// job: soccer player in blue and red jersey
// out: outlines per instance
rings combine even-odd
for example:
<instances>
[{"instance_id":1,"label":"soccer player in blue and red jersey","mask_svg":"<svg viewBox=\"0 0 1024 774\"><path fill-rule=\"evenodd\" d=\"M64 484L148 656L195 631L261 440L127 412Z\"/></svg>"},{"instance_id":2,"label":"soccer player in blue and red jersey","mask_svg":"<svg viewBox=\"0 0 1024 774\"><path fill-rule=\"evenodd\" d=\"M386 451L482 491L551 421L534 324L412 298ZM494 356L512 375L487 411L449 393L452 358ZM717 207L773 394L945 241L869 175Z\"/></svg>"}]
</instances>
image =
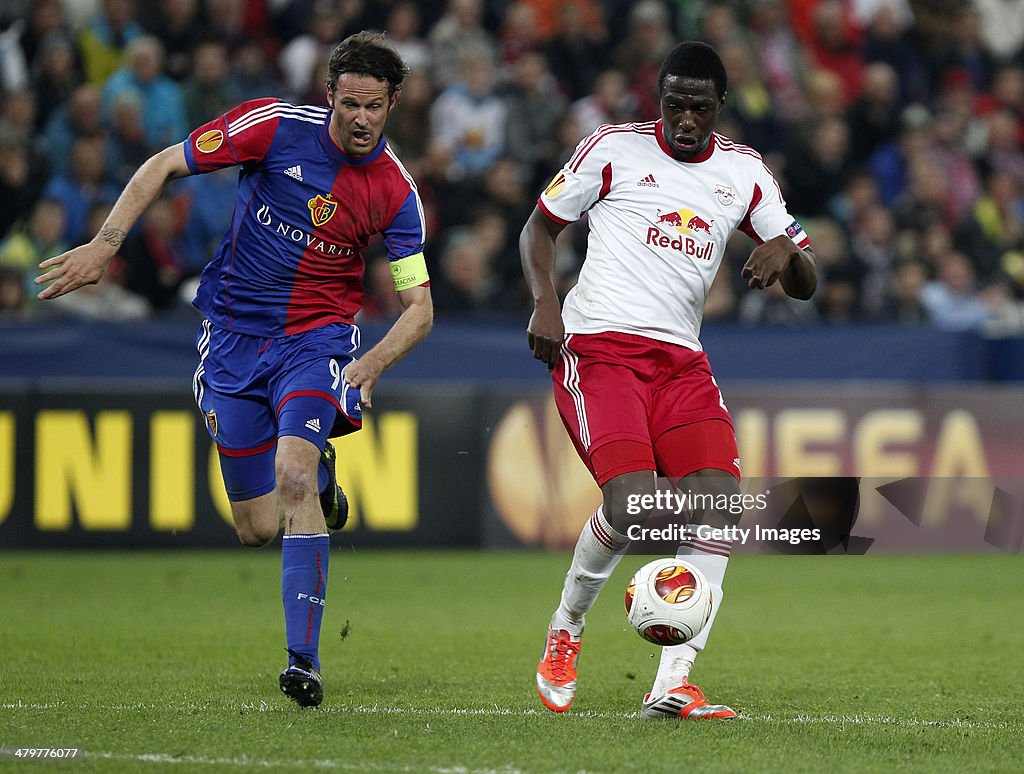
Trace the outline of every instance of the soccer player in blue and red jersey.
<instances>
[{"instance_id":1,"label":"soccer player in blue and red jersey","mask_svg":"<svg viewBox=\"0 0 1024 774\"><path fill-rule=\"evenodd\" d=\"M205 316L196 341L200 360L193 382L196 400L216 445L239 539L248 546L262 546L273 540L283 525L282 588L289 662L280 677L280 689L302 706L319 706L323 694L318 647L328 574L329 530L341 529L347 517L347 501L334 476L335 451L328 439L360 429L361 405L372 406L372 392L382 373L420 343L432 327L433 310L424 258L424 215L415 184L382 135L386 119L396 102L407 70L399 55L376 33L357 33L339 44L329 60L326 107L295 106L274 98L249 101L193 131L185 141L155 154L132 177L99 233L89 243L41 263L40 299L51 299L98 281L130 229L170 180L234 165L241 167L233 220L215 256L204 270L194 304ZM355 360L360 334L353 321L363 299L364 261L360 251L374 234L382 234L403 311L381 342Z\"/></svg>"}]
</instances>

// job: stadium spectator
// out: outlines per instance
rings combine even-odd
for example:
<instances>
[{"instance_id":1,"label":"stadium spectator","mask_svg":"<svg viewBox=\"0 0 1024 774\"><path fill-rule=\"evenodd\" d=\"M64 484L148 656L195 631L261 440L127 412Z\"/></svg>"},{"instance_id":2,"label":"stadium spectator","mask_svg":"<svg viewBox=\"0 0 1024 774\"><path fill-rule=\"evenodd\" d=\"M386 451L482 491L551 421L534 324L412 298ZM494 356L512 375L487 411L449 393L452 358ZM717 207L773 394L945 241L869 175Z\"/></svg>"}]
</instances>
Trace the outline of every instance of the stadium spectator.
<instances>
[{"instance_id":1,"label":"stadium spectator","mask_svg":"<svg viewBox=\"0 0 1024 774\"><path fill-rule=\"evenodd\" d=\"M639 0L630 10L627 35L612 50L612 60L616 68L621 71L636 102L636 111L639 118L646 120L658 114L659 99L655 86L659 67L665 56L675 43L670 12L662 0Z\"/></svg>"},{"instance_id":2,"label":"stadium spectator","mask_svg":"<svg viewBox=\"0 0 1024 774\"><path fill-rule=\"evenodd\" d=\"M482 0L448 0L445 12L430 30L428 36L433 64L433 78L438 88L446 89L464 76L463 63L468 57L489 60L491 68L498 63L498 48L495 35L483 26L484 6Z\"/></svg>"},{"instance_id":3,"label":"stadium spectator","mask_svg":"<svg viewBox=\"0 0 1024 774\"><path fill-rule=\"evenodd\" d=\"M882 321L907 325L922 325L930 322L930 314L923 301L923 292L928 280L929 273L926 264L916 260L901 260L894 268L889 302L878 319Z\"/></svg>"},{"instance_id":4,"label":"stadium spectator","mask_svg":"<svg viewBox=\"0 0 1024 774\"><path fill-rule=\"evenodd\" d=\"M559 21L555 34L544 44L544 51L549 67L559 83L562 93L570 102L582 99L591 92L594 83L600 72L600 62L606 61L608 32L598 11L586 6L582 0L559 3L558 17Z\"/></svg>"},{"instance_id":5,"label":"stadium spectator","mask_svg":"<svg viewBox=\"0 0 1024 774\"><path fill-rule=\"evenodd\" d=\"M875 61L865 68L862 92L847 112L846 119L850 132L852 158L862 160L869 158L879 147L896 139L900 131L899 112L901 103L897 73L887 64Z\"/></svg>"},{"instance_id":6,"label":"stadium spectator","mask_svg":"<svg viewBox=\"0 0 1024 774\"><path fill-rule=\"evenodd\" d=\"M537 26L536 9L526 0L514 0L506 8L499 32L498 40L502 79L506 80L513 79L516 67L521 57L528 53L540 52L543 43Z\"/></svg>"},{"instance_id":7,"label":"stadium spectator","mask_svg":"<svg viewBox=\"0 0 1024 774\"><path fill-rule=\"evenodd\" d=\"M148 4L152 9L152 20L146 25L148 30L160 40L165 53L164 73L177 82L183 81L193 72L193 57L196 52L196 46L205 43L204 36L206 27L198 0L160 0L159 4L153 3Z\"/></svg>"},{"instance_id":8,"label":"stadium spectator","mask_svg":"<svg viewBox=\"0 0 1024 774\"><path fill-rule=\"evenodd\" d=\"M793 212L810 217L817 217L828 212L832 198L842 191L852 171L848 125L839 118L831 118L817 124L810 137L807 146L790 148L786 161L787 201Z\"/></svg>"},{"instance_id":9,"label":"stadium spectator","mask_svg":"<svg viewBox=\"0 0 1024 774\"><path fill-rule=\"evenodd\" d=\"M986 181L983 195L978 198L971 211L958 226L955 233L955 242L958 248L969 256L974 270L983 281L993 279L1000 270L1006 254L1024 250L1024 194L1011 173L1000 169L993 169Z\"/></svg>"},{"instance_id":10,"label":"stadium spectator","mask_svg":"<svg viewBox=\"0 0 1024 774\"><path fill-rule=\"evenodd\" d=\"M47 168L44 158L29 145L26 139L12 134L0 133L0 200L3 204L0 208L0 238L6 235L13 224L27 217L47 182Z\"/></svg>"},{"instance_id":11,"label":"stadium spectator","mask_svg":"<svg viewBox=\"0 0 1024 774\"><path fill-rule=\"evenodd\" d=\"M418 74L421 78L430 76L432 66L431 49L425 38L421 34L421 14L417 4L408 0L401 0L393 5L387 16L385 28L389 41L406 63L410 70L410 74Z\"/></svg>"},{"instance_id":12,"label":"stadium spectator","mask_svg":"<svg viewBox=\"0 0 1024 774\"><path fill-rule=\"evenodd\" d=\"M881 3L871 0L863 26L865 32L862 44L863 57L866 63L883 63L889 65L897 76L898 86L898 97L903 104L928 100L930 86L928 72L915 40L907 29L913 18L909 8L905 2L890 2ZM863 86L861 91L867 91L868 86Z\"/></svg>"},{"instance_id":13,"label":"stadium spectator","mask_svg":"<svg viewBox=\"0 0 1024 774\"><path fill-rule=\"evenodd\" d=\"M318 0L313 7L306 32L289 41L280 52L278 62L289 98L294 101L301 101L314 90L319 95L321 84L318 75L324 71L323 65L346 26L347 20L341 10L342 6L332 0Z\"/></svg>"},{"instance_id":14,"label":"stadium spectator","mask_svg":"<svg viewBox=\"0 0 1024 774\"><path fill-rule=\"evenodd\" d=\"M128 290L145 299L154 310L165 310L175 305L178 299L178 288L189 272L191 260L188 246L184 241L181 209L171 196L164 195L157 199L145 213L133 239L127 240L120 253L124 264L122 284Z\"/></svg>"},{"instance_id":15,"label":"stadium spectator","mask_svg":"<svg viewBox=\"0 0 1024 774\"><path fill-rule=\"evenodd\" d=\"M37 0L31 3L26 22L18 40L23 56L23 63L30 71L36 67L39 61L47 39L68 35L69 28L66 21L63 6L60 0Z\"/></svg>"},{"instance_id":16,"label":"stadium spectator","mask_svg":"<svg viewBox=\"0 0 1024 774\"><path fill-rule=\"evenodd\" d=\"M1024 146L1017 130L1017 119L1009 110L999 109L986 116L986 146L982 160L987 170L1000 170L1010 175L1016 180L1019 190L1024 191Z\"/></svg>"},{"instance_id":17,"label":"stadium spectator","mask_svg":"<svg viewBox=\"0 0 1024 774\"><path fill-rule=\"evenodd\" d=\"M230 48L236 47L247 40L259 40L268 48L268 55L276 55L282 41L291 39L291 35L283 36L279 39L272 35L268 15L267 3L262 0L206 0L205 33L207 37L225 42ZM303 24L310 17L308 12L291 15L286 7L283 12L284 18L292 18Z\"/></svg>"},{"instance_id":18,"label":"stadium spectator","mask_svg":"<svg viewBox=\"0 0 1024 774\"><path fill-rule=\"evenodd\" d=\"M26 303L26 293L23 276L21 272L0 265L0 319L16 319L24 316L29 312Z\"/></svg>"},{"instance_id":19,"label":"stadium spectator","mask_svg":"<svg viewBox=\"0 0 1024 774\"><path fill-rule=\"evenodd\" d=\"M842 87L842 106L848 106L861 91L861 83L864 60L861 48L861 31L841 0L819 0L812 12L812 23L809 44L810 57L815 66L831 73L839 79Z\"/></svg>"},{"instance_id":20,"label":"stadium spectator","mask_svg":"<svg viewBox=\"0 0 1024 774\"><path fill-rule=\"evenodd\" d=\"M958 251L953 251L939 259L936 278L926 283L921 291L921 301L933 325L944 330L970 330L978 327L990 318L990 311L977 291L975 273L967 256Z\"/></svg>"},{"instance_id":21,"label":"stadium spectator","mask_svg":"<svg viewBox=\"0 0 1024 774\"><path fill-rule=\"evenodd\" d=\"M944 224L956 223L956 219L953 215L954 207L949 182L939 161L931 156L924 156L912 161L908 174L909 182L906 188L892 204L891 210L896 221L898 228L911 230L920 233Z\"/></svg>"},{"instance_id":22,"label":"stadium spectator","mask_svg":"<svg viewBox=\"0 0 1024 774\"><path fill-rule=\"evenodd\" d=\"M110 127L105 145L107 165L107 175L115 184L124 185L150 154L150 147L147 141L143 107L137 94L131 91L125 91L117 96L111 109Z\"/></svg>"},{"instance_id":23,"label":"stadium spectator","mask_svg":"<svg viewBox=\"0 0 1024 774\"><path fill-rule=\"evenodd\" d=\"M185 115L188 125L196 126L224 113L240 101L241 96L229 79L230 74L227 47L221 41L209 41L197 45L194 52L192 72L181 86L181 97Z\"/></svg>"},{"instance_id":24,"label":"stadium spectator","mask_svg":"<svg viewBox=\"0 0 1024 774\"><path fill-rule=\"evenodd\" d=\"M118 191L106 177L106 138L100 134L76 138L72 146L70 167L67 173L56 176L49 181L43 192L43 196L60 202L65 209L66 223L62 239L67 243L73 245L79 244L88 238L86 230L91 210L100 205L109 205L115 201Z\"/></svg>"},{"instance_id":25,"label":"stadium spectator","mask_svg":"<svg viewBox=\"0 0 1024 774\"><path fill-rule=\"evenodd\" d=\"M237 173L232 169L224 169L201 175L194 175L178 182L173 193L184 215L184 238L188 245L188 265L184 270L185 276L190 278L198 276L221 241L234 209L237 184ZM194 296L194 291L185 301L190 304Z\"/></svg>"},{"instance_id":26,"label":"stadium spectator","mask_svg":"<svg viewBox=\"0 0 1024 774\"><path fill-rule=\"evenodd\" d=\"M931 61L925 60L931 67L932 93L937 92L936 81L945 77L949 71L965 74L973 91L982 92L988 89L995 66L994 58L985 46L981 36L981 25L979 10L971 3L964 3L955 11L956 17L947 40L947 44L938 56L931 57Z\"/></svg>"},{"instance_id":27,"label":"stadium spectator","mask_svg":"<svg viewBox=\"0 0 1024 774\"><path fill-rule=\"evenodd\" d=\"M788 21L784 0L756 0L751 4L749 24L751 45L758 58L758 68L778 107L780 114L795 120L804 115L807 110L805 94L801 84L802 74L809 70L805 53Z\"/></svg>"},{"instance_id":28,"label":"stadium spectator","mask_svg":"<svg viewBox=\"0 0 1024 774\"><path fill-rule=\"evenodd\" d=\"M851 261L861 278L859 298L861 314L870 319L878 319L889 302L890 278L897 256L894 241L896 230L891 210L879 205L871 208L867 211L858 231L851 237Z\"/></svg>"},{"instance_id":29,"label":"stadium spectator","mask_svg":"<svg viewBox=\"0 0 1024 774\"><path fill-rule=\"evenodd\" d=\"M630 91L627 78L620 70L610 69L601 73L596 80L591 94L573 103L570 108L572 119L575 125L575 131L583 135L591 133L600 125L625 122L637 118L638 104L634 94Z\"/></svg>"},{"instance_id":30,"label":"stadium spectator","mask_svg":"<svg viewBox=\"0 0 1024 774\"><path fill-rule=\"evenodd\" d=\"M756 147L762 155L767 155L785 150L784 128L777 115L773 97L759 75L755 65L753 56L748 46L740 40L731 40L720 45L718 49L730 76L730 91L728 105L725 116L736 130L735 141Z\"/></svg>"},{"instance_id":31,"label":"stadium spectator","mask_svg":"<svg viewBox=\"0 0 1024 774\"><path fill-rule=\"evenodd\" d=\"M967 126L967 116L947 110L939 110L935 116L933 135L934 139L934 155L941 167L949 189L947 214L953 222L959 221L970 208L981 192L981 183L975 165L966 150Z\"/></svg>"},{"instance_id":32,"label":"stadium spectator","mask_svg":"<svg viewBox=\"0 0 1024 774\"><path fill-rule=\"evenodd\" d=\"M361 322L372 320L393 322L398 319L403 309L400 298L394 288L390 265L385 256L381 254L372 257L368 256L365 277L365 295L363 305L357 320Z\"/></svg>"},{"instance_id":33,"label":"stadium spectator","mask_svg":"<svg viewBox=\"0 0 1024 774\"><path fill-rule=\"evenodd\" d=\"M83 83L76 88L66 103L60 106L54 111L42 133L42 150L52 175L65 174L69 168L74 143L76 139L100 134L104 131L102 118L100 90L91 84Z\"/></svg>"},{"instance_id":34,"label":"stadium spectator","mask_svg":"<svg viewBox=\"0 0 1024 774\"><path fill-rule=\"evenodd\" d=\"M431 109L431 130L433 137L449 146L458 175L476 179L484 174L505 149L505 126L508 119L507 107L497 94L495 84L497 74L487 49L463 49L460 74L438 97Z\"/></svg>"},{"instance_id":35,"label":"stadium spectator","mask_svg":"<svg viewBox=\"0 0 1024 774\"><path fill-rule=\"evenodd\" d=\"M1024 0L970 0L979 13L982 39L988 50L998 61L1007 62L1024 54Z\"/></svg>"},{"instance_id":36,"label":"stadium spectator","mask_svg":"<svg viewBox=\"0 0 1024 774\"><path fill-rule=\"evenodd\" d=\"M61 240L64 227L64 210L59 202L47 199L40 199L33 208L28 222L17 222L6 239L0 240L0 269L17 273L22 283L24 291L20 306L27 310L35 305L34 280L38 273L38 266L41 261L62 253L67 249L67 244Z\"/></svg>"},{"instance_id":37,"label":"stadium spectator","mask_svg":"<svg viewBox=\"0 0 1024 774\"><path fill-rule=\"evenodd\" d=\"M237 92L240 100L250 100L282 92L282 87L272 62L268 57L263 44L255 39L244 39L235 44L231 58L231 68L230 81L231 89Z\"/></svg>"},{"instance_id":38,"label":"stadium spectator","mask_svg":"<svg viewBox=\"0 0 1024 774\"><path fill-rule=\"evenodd\" d=\"M159 40L152 36L142 36L130 43L127 52L127 66L114 73L103 87L101 98L104 121L109 126L112 119L113 107L118 97L126 93L132 94L139 99L145 119L146 141L151 150L168 145L184 136L188 126L182 104L180 86L162 73L163 59L163 48Z\"/></svg>"},{"instance_id":39,"label":"stadium spectator","mask_svg":"<svg viewBox=\"0 0 1024 774\"><path fill-rule=\"evenodd\" d=\"M439 316L450 318L481 318L494 315L498 312L497 305L501 302L500 288L491 263L493 259L493 245L481 245L476 242L476 234L465 226L450 231L440 257L440 275L435 277L432 286L435 306Z\"/></svg>"},{"instance_id":40,"label":"stadium spectator","mask_svg":"<svg viewBox=\"0 0 1024 774\"><path fill-rule=\"evenodd\" d=\"M878 184L874 177L868 170L861 168L854 168L851 173L843 190L833 197L829 211L830 217L849 234L857 230L859 225L868 209L879 202L878 193Z\"/></svg>"},{"instance_id":41,"label":"stadium spectator","mask_svg":"<svg viewBox=\"0 0 1024 774\"><path fill-rule=\"evenodd\" d=\"M505 136L504 145L506 153L525 167L528 180L539 177L559 150L555 133L557 125L565 109L565 100L557 91L555 81L542 54L534 51L527 51L522 54L512 67L512 79L500 92L506 111Z\"/></svg>"},{"instance_id":42,"label":"stadium spectator","mask_svg":"<svg viewBox=\"0 0 1024 774\"><path fill-rule=\"evenodd\" d=\"M902 193L908 185L910 167L914 160L932 155L935 150L934 141L933 118L931 113L924 105L914 104L904 109L900 115L901 130L898 138L880 147L869 159L870 169L878 185L879 200L883 205L891 206Z\"/></svg>"},{"instance_id":43,"label":"stadium spectator","mask_svg":"<svg viewBox=\"0 0 1024 774\"><path fill-rule=\"evenodd\" d=\"M36 130L43 129L53 113L68 100L82 79L78 67L76 53L72 41L65 33L59 31L49 34L42 42L37 56L32 64L31 79L32 89L37 101Z\"/></svg>"},{"instance_id":44,"label":"stadium spectator","mask_svg":"<svg viewBox=\"0 0 1024 774\"><path fill-rule=\"evenodd\" d=\"M84 75L89 83L101 88L112 75L128 63L127 51L129 44L144 35L145 31L135 20L135 0L102 0L100 8L79 31L78 44L82 59Z\"/></svg>"},{"instance_id":45,"label":"stadium spectator","mask_svg":"<svg viewBox=\"0 0 1024 774\"><path fill-rule=\"evenodd\" d=\"M388 122L387 134L389 142L395 147L407 164L414 164L416 159L423 157L431 140L431 134L424 128L430 126L430 112L434 97L430 78L424 71L411 71L404 82L398 103L392 112Z\"/></svg>"},{"instance_id":46,"label":"stadium spectator","mask_svg":"<svg viewBox=\"0 0 1024 774\"><path fill-rule=\"evenodd\" d=\"M777 283L762 293L745 293L739 302L737 312L739 322L749 325L799 326L814 323L818 318L817 308L813 302L790 298Z\"/></svg>"}]
</instances>

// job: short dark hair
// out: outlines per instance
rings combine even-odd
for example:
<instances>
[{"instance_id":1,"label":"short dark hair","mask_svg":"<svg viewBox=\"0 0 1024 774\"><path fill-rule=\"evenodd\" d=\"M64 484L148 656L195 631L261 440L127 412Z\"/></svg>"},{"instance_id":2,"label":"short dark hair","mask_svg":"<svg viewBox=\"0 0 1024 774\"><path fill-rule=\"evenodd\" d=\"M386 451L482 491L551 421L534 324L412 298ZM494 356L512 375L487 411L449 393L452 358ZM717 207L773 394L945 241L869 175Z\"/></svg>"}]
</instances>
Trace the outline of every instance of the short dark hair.
<instances>
[{"instance_id":1,"label":"short dark hair","mask_svg":"<svg viewBox=\"0 0 1024 774\"><path fill-rule=\"evenodd\" d=\"M723 63L717 51L710 45L697 41L686 41L676 45L665 58L659 72L658 81L659 92L663 89L666 76L677 76L712 81L721 99L727 92L727 74Z\"/></svg>"},{"instance_id":2,"label":"short dark hair","mask_svg":"<svg viewBox=\"0 0 1024 774\"><path fill-rule=\"evenodd\" d=\"M410 72L401 57L386 41L383 33L363 31L349 36L336 46L330 57L326 85L332 90L336 88L338 76L348 73L369 76L388 83L389 96L393 96L400 91L405 77Z\"/></svg>"}]
</instances>

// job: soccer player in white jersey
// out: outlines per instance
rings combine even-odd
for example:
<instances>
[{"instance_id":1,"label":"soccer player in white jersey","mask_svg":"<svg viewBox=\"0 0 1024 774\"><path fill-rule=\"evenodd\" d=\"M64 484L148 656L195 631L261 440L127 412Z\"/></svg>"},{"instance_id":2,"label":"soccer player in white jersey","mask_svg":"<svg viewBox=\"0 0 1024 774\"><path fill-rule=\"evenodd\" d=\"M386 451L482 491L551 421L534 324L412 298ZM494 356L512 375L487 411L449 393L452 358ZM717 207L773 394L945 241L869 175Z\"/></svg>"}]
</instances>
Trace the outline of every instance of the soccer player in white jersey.
<instances>
[{"instance_id":1,"label":"soccer player in white jersey","mask_svg":"<svg viewBox=\"0 0 1024 774\"><path fill-rule=\"evenodd\" d=\"M740 273L751 288L763 289L779 281L789 296L808 300L817 286L815 263L805 232L788 212L776 181L755 151L713 132L726 98L727 77L719 55L707 44L684 41L670 52L659 71L660 120L602 127L585 139L540 197L520 239L522 265L535 302L527 333L530 348L552 373L555 402L574 445L602 490L604 501L582 529L537 670L536 687L543 704L557 713L569 708L575 697L585 616L629 544L628 528L649 516L626 512L630 496L654 493L659 475L676 481L681 491L739 495L739 459L731 419L698 339L704 303L730 237L739 228L757 242ZM704 647L715 617L688 643L664 648L654 684L642 704L642 717L732 719L737 713L725 705L710 704L688 678L696 656ZM588 212L590 230L587 255L577 283L560 309L554 281L555 240L561 230ZM729 541L685 539L677 553L702 570L712 587L716 612L722 607L722 584L731 548ZM709 510L691 514L691 523L725 524L736 518Z\"/></svg>"}]
</instances>

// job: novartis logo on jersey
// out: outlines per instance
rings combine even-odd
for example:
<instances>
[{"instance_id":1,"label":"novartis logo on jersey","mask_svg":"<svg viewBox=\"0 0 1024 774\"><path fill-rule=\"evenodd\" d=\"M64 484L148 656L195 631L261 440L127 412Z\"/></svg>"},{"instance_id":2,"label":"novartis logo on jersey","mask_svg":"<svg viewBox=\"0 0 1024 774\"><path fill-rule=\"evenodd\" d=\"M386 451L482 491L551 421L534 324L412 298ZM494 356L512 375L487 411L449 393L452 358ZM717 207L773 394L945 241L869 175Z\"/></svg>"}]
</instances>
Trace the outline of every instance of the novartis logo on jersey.
<instances>
[{"instance_id":1,"label":"novartis logo on jersey","mask_svg":"<svg viewBox=\"0 0 1024 774\"><path fill-rule=\"evenodd\" d=\"M356 254L355 248L327 241L316 235L303 229L290 224L273 215L268 205L264 203L256 213L256 219L261 225L270 229L275 233L292 242L327 255L340 255L347 256Z\"/></svg>"},{"instance_id":2,"label":"novartis logo on jersey","mask_svg":"<svg viewBox=\"0 0 1024 774\"><path fill-rule=\"evenodd\" d=\"M672 237L664 233L661 227L670 227L680 234L693 234L702 233L710 237L714 219L708 221L686 207L675 211L664 213L659 209L657 213L656 226L652 226L647 229L646 244L654 246L672 249L683 253L688 256L707 261L712 259L714 243L709 241L702 245L693 237L687 236Z\"/></svg>"}]
</instances>

